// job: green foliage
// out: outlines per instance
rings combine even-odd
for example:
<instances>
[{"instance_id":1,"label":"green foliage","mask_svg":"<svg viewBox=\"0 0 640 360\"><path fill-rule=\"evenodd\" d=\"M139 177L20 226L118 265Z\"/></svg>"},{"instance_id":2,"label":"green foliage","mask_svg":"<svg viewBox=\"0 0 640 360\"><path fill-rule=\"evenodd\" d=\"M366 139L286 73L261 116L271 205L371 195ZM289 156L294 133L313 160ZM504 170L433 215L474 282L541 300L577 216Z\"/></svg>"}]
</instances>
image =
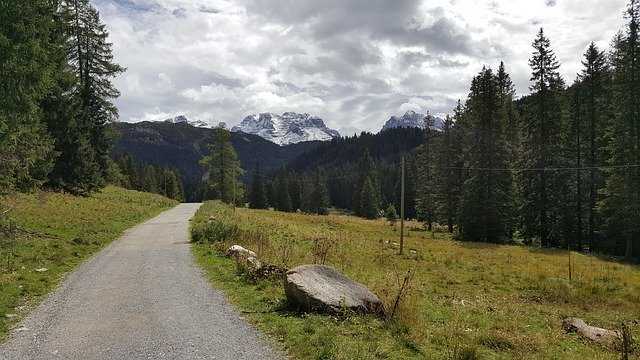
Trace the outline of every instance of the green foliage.
<instances>
[{"instance_id":1,"label":"green foliage","mask_svg":"<svg viewBox=\"0 0 640 360\"><path fill-rule=\"evenodd\" d=\"M505 138L505 131L507 120L504 115L499 78L489 69L484 69L472 81L471 90L465 107L464 122L460 124L463 135L464 167L468 169L461 193L459 222L462 239L466 240L497 243L506 242L512 233L513 201L511 197L512 181L510 172L495 172L487 169L508 167L509 157L507 142Z\"/></svg>"},{"instance_id":2,"label":"green foliage","mask_svg":"<svg viewBox=\"0 0 640 360\"><path fill-rule=\"evenodd\" d=\"M389 204L385 211L385 216L386 220L391 224L389 225L395 225L399 217L395 207L393 204Z\"/></svg>"},{"instance_id":3,"label":"green foliage","mask_svg":"<svg viewBox=\"0 0 640 360\"><path fill-rule=\"evenodd\" d=\"M202 158L200 164L206 169L207 182L211 191L209 198L221 200L226 203L239 202L243 197L243 193L242 186L238 179L243 173L236 153L231 142L231 135L224 123L220 123L218 127L214 129L213 137L212 141L209 145L210 154Z\"/></svg>"},{"instance_id":4,"label":"green foliage","mask_svg":"<svg viewBox=\"0 0 640 360\"><path fill-rule=\"evenodd\" d=\"M377 190L372 179L367 176L364 178L364 182L361 189L359 200L360 216L369 219L375 219L379 217L380 213L380 208L376 194Z\"/></svg>"},{"instance_id":5,"label":"green foliage","mask_svg":"<svg viewBox=\"0 0 640 360\"><path fill-rule=\"evenodd\" d=\"M566 109L563 96L564 82L558 71L559 65L547 39L541 29L532 45L534 52L529 62L532 69L532 105L523 116L522 129L522 152L519 164L521 168L542 170L522 172L518 179L522 203L520 211L522 235L529 244L536 238L544 246L559 246L565 234L563 220L567 213L565 211L566 181L564 172L543 170L549 168L557 168L566 165L562 152L563 137L566 125Z\"/></svg>"},{"instance_id":6,"label":"green foliage","mask_svg":"<svg viewBox=\"0 0 640 360\"><path fill-rule=\"evenodd\" d=\"M254 175L250 190L249 197L249 207L255 209L268 209L269 205L268 198L264 181L261 174L259 164L256 165L256 166Z\"/></svg>"},{"instance_id":7,"label":"green foliage","mask_svg":"<svg viewBox=\"0 0 640 360\"><path fill-rule=\"evenodd\" d=\"M631 0L627 11L628 25L626 33L616 39L613 57L614 76L613 99L614 115L613 120L608 130L608 136L611 140L608 146L610 166L620 166L609 171L604 191L605 197L602 202L601 209L605 217L605 225L610 236L617 236L621 241L616 244L629 260L640 255L640 167L636 167L640 162L640 121L638 116L640 109L640 35L638 28L640 24L640 5L637 1Z\"/></svg>"},{"instance_id":8,"label":"green foliage","mask_svg":"<svg viewBox=\"0 0 640 360\"><path fill-rule=\"evenodd\" d=\"M293 211L292 201L291 200L289 175L283 171L282 171L277 180L275 187L275 199L274 206L276 210L280 211L289 212Z\"/></svg>"},{"instance_id":9,"label":"green foliage","mask_svg":"<svg viewBox=\"0 0 640 360\"><path fill-rule=\"evenodd\" d=\"M376 167L368 149L365 149L364 153L360 159L357 166L352 190L351 201L352 207L356 215L368 218L374 218L378 217L379 208L381 200L379 179Z\"/></svg>"},{"instance_id":10,"label":"green foliage","mask_svg":"<svg viewBox=\"0 0 640 360\"><path fill-rule=\"evenodd\" d=\"M234 209L218 201L205 203L205 207L210 215L206 217L197 217L193 219L190 225L190 231L192 242L203 242L208 243L225 241L234 239L238 233L238 226Z\"/></svg>"},{"instance_id":11,"label":"green foliage","mask_svg":"<svg viewBox=\"0 0 640 360\"><path fill-rule=\"evenodd\" d=\"M55 64L52 60L55 47L47 42L52 35L52 23L54 10L48 1L40 0L29 1L9 0L0 2L0 83L2 87L0 94L0 170L0 195L12 189L27 190L42 185L50 171L54 155L52 140L42 122L42 113L38 103L50 93L55 73Z\"/></svg>"}]
</instances>

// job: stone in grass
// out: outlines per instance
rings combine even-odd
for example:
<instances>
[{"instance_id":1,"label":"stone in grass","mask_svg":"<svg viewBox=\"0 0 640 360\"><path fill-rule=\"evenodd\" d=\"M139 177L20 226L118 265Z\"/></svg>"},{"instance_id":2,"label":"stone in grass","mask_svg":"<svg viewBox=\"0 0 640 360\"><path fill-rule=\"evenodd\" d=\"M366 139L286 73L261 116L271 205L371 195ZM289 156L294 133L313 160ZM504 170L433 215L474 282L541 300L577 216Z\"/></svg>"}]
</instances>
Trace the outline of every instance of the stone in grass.
<instances>
[{"instance_id":1,"label":"stone in grass","mask_svg":"<svg viewBox=\"0 0 640 360\"><path fill-rule=\"evenodd\" d=\"M257 258L257 256L254 252L243 247L239 245L232 245L226 252L227 256L232 257L242 257L246 258L251 257Z\"/></svg>"},{"instance_id":2,"label":"stone in grass","mask_svg":"<svg viewBox=\"0 0 640 360\"><path fill-rule=\"evenodd\" d=\"M384 317L384 307L379 298L364 286L348 278L329 266L321 265L301 265L287 272L284 285L286 296L289 302L298 306L307 311L334 314L346 309L362 314L373 314Z\"/></svg>"},{"instance_id":3,"label":"stone in grass","mask_svg":"<svg viewBox=\"0 0 640 360\"><path fill-rule=\"evenodd\" d=\"M583 337L597 343L612 346L621 338L621 334L617 331L587 325L582 319L576 318L567 318L563 320L563 329L567 332L578 332Z\"/></svg>"}]
</instances>

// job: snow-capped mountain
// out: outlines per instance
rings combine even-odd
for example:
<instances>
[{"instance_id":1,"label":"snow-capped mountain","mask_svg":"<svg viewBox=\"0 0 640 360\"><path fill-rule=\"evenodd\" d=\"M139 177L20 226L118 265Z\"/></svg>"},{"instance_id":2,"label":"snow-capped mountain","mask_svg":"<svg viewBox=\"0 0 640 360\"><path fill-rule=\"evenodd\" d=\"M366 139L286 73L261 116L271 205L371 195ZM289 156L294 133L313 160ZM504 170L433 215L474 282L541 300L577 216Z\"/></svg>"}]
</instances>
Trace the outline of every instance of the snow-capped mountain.
<instances>
[{"instance_id":1,"label":"snow-capped mountain","mask_svg":"<svg viewBox=\"0 0 640 360\"><path fill-rule=\"evenodd\" d=\"M442 130L444 120L438 117L433 116L429 114L425 115L409 110L401 117L393 116L389 118L382 128L382 131L400 127L405 128L419 128L423 129L427 127L427 122L430 129L439 131ZM428 121L424 121L426 117Z\"/></svg>"},{"instance_id":2,"label":"snow-capped mountain","mask_svg":"<svg viewBox=\"0 0 640 360\"><path fill-rule=\"evenodd\" d=\"M337 131L327 128L322 119L318 117L313 117L306 113L300 114L293 112L287 112L281 115L270 113L265 113L250 115L246 117L239 125L235 126L230 130L233 132L242 132L256 135L282 146L292 144L309 141L327 141L341 136Z\"/></svg>"},{"instance_id":3,"label":"snow-capped mountain","mask_svg":"<svg viewBox=\"0 0 640 360\"><path fill-rule=\"evenodd\" d=\"M182 115L179 115L174 118L170 118L163 121L176 124L184 123L200 128L212 128L214 127L210 124L204 121L200 120L192 121L188 120L186 116Z\"/></svg>"}]
</instances>

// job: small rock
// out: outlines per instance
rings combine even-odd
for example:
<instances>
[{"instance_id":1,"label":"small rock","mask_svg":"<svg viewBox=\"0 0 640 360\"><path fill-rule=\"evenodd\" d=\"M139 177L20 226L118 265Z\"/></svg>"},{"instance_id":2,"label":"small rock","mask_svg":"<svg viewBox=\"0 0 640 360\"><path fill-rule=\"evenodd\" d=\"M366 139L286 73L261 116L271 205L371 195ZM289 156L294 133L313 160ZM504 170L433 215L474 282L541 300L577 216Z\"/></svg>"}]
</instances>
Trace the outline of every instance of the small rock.
<instances>
[{"instance_id":1,"label":"small rock","mask_svg":"<svg viewBox=\"0 0 640 360\"><path fill-rule=\"evenodd\" d=\"M361 314L374 314L384 316L384 307L379 298L364 286L348 278L329 266L321 265L303 265L287 271L285 282L285 291L288 301L299 306L308 311L335 313L346 308Z\"/></svg>"},{"instance_id":2,"label":"small rock","mask_svg":"<svg viewBox=\"0 0 640 360\"><path fill-rule=\"evenodd\" d=\"M14 318L18 315L16 314L5 314L5 317L10 319L13 318Z\"/></svg>"},{"instance_id":3,"label":"small rock","mask_svg":"<svg viewBox=\"0 0 640 360\"><path fill-rule=\"evenodd\" d=\"M243 257L252 257L256 258L257 257L256 253L243 247L239 245L232 245L226 252L227 256L232 257L242 256Z\"/></svg>"},{"instance_id":4,"label":"small rock","mask_svg":"<svg viewBox=\"0 0 640 360\"><path fill-rule=\"evenodd\" d=\"M49 270L46 268L38 268L40 269L35 269L36 272L45 272Z\"/></svg>"},{"instance_id":5,"label":"small rock","mask_svg":"<svg viewBox=\"0 0 640 360\"><path fill-rule=\"evenodd\" d=\"M25 326L23 325L19 327L14 331L18 332L22 332L30 330Z\"/></svg>"},{"instance_id":6,"label":"small rock","mask_svg":"<svg viewBox=\"0 0 640 360\"><path fill-rule=\"evenodd\" d=\"M246 258L246 263L249 269L253 272L257 271L258 270L263 266L258 258L251 256Z\"/></svg>"}]
</instances>

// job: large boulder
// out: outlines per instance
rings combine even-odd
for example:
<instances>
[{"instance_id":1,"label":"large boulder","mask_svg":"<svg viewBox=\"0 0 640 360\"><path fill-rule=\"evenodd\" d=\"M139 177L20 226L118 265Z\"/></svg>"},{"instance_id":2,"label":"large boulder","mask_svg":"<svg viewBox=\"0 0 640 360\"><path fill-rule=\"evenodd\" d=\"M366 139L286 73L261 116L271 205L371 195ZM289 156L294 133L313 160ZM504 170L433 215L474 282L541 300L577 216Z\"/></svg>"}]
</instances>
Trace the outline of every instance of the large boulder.
<instances>
[{"instance_id":1,"label":"large boulder","mask_svg":"<svg viewBox=\"0 0 640 360\"><path fill-rule=\"evenodd\" d=\"M302 265L287 271L285 282L285 291L288 301L308 311L328 313L336 313L346 309L362 314L375 314L379 316L384 316L384 307L379 298L364 286L348 278L329 266L321 265Z\"/></svg>"}]
</instances>

